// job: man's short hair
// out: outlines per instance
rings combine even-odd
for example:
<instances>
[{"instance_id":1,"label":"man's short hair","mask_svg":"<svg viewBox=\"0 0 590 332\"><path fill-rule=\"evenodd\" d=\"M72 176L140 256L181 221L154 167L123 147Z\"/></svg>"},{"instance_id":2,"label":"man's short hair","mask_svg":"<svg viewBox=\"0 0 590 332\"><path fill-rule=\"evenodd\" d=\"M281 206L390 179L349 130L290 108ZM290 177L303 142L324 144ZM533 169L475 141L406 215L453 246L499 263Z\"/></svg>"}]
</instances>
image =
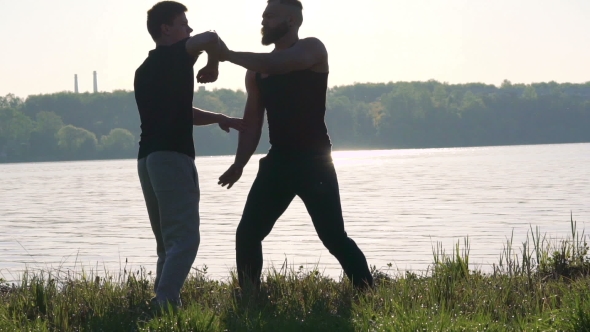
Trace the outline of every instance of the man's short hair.
<instances>
[{"instance_id":1,"label":"man's short hair","mask_svg":"<svg viewBox=\"0 0 590 332\"><path fill-rule=\"evenodd\" d=\"M268 0L268 3L278 3L280 4L289 6L294 7L295 11L295 16L298 26L301 26L303 22L303 14L302 16L303 6L300 0Z\"/></svg>"},{"instance_id":2,"label":"man's short hair","mask_svg":"<svg viewBox=\"0 0 590 332\"><path fill-rule=\"evenodd\" d=\"M184 13L188 10L187 7L180 3L173 1L161 1L153 6L147 13L147 27L148 31L154 40L160 38L161 34L161 25L163 24L172 25L175 18L179 15Z\"/></svg>"},{"instance_id":3,"label":"man's short hair","mask_svg":"<svg viewBox=\"0 0 590 332\"><path fill-rule=\"evenodd\" d=\"M303 7L301 1L297 0L268 0L268 3L275 2L277 2L281 4L286 5L294 6L301 10L303 10Z\"/></svg>"}]
</instances>

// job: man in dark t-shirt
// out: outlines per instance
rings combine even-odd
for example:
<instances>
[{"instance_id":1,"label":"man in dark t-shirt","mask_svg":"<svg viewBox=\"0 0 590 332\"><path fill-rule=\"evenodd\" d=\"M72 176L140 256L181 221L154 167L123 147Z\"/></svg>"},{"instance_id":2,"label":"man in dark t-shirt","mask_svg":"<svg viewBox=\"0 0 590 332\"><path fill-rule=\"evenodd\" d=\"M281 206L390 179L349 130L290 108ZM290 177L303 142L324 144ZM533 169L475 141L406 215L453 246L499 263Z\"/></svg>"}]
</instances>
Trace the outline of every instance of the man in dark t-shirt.
<instances>
[{"instance_id":1,"label":"man in dark t-shirt","mask_svg":"<svg viewBox=\"0 0 590 332\"><path fill-rule=\"evenodd\" d=\"M188 25L185 5L171 1L165 1L157 4L148 11L147 24L148 30L156 44L156 48L150 52L147 58L135 73L134 90L141 121L141 135L138 157L138 172L152 229L156 239L158 257L154 290L157 296L152 300L157 307L169 303L175 306L181 305L179 294L196 256L200 240L199 233L199 203L200 195L197 172L194 161L193 125L218 124L225 131L241 128L241 119L231 118L222 114L207 112L193 107L194 81L193 66L201 52L207 52L209 62L197 75L198 82L206 83L217 80L218 70L219 37L213 32L207 32L190 37L192 30Z\"/></svg>"},{"instance_id":2,"label":"man in dark t-shirt","mask_svg":"<svg viewBox=\"0 0 590 332\"><path fill-rule=\"evenodd\" d=\"M243 168L254 152L259 141L265 109L267 115L271 148L267 156L260 160L259 171L250 191L236 235L236 260L240 287L250 282L259 287L263 262L262 241L271 231L275 223L296 195L302 199L312 219L313 224L322 242L337 259L356 288L364 289L374 284L365 256L353 240L347 236L343 219L337 177L331 157L331 143L324 120L329 67L327 51L322 42L315 38L299 39L298 32L303 20L301 3L296 0L269 0L263 16L262 41L263 45L275 44L273 53L250 53L229 51L222 42L219 58L249 69L246 76L247 101L243 118L248 130L240 134L235 162L220 178L219 184L230 187L241 177Z\"/></svg>"}]
</instances>

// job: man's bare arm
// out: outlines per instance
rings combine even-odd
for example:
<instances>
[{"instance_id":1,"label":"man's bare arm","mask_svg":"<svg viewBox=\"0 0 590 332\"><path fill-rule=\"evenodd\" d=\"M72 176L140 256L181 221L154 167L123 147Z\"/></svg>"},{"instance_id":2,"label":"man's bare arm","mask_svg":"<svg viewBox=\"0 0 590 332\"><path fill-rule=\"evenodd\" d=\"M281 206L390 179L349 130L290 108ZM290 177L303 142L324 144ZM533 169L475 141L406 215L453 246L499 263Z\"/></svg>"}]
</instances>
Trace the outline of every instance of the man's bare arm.
<instances>
[{"instance_id":1,"label":"man's bare arm","mask_svg":"<svg viewBox=\"0 0 590 332\"><path fill-rule=\"evenodd\" d=\"M219 113L210 112L200 109L193 107L193 125L198 126L202 126L219 123L224 120L227 116L223 114Z\"/></svg>"},{"instance_id":2,"label":"man's bare arm","mask_svg":"<svg viewBox=\"0 0 590 332\"><path fill-rule=\"evenodd\" d=\"M264 117L264 108L256 82L256 72L248 71L246 75L246 88L248 95L244 113L244 120L245 131L240 132L238 146L234 164L219 178L219 184L224 187L227 185L228 190L240 179L244 167L254 153L261 137L262 126Z\"/></svg>"},{"instance_id":3,"label":"man's bare arm","mask_svg":"<svg viewBox=\"0 0 590 332\"><path fill-rule=\"evenodd\" d=\"M193 125L198 126L203 126L213 124L219 124L221 129L227 132L232 128L238 131L243 131L243 123L242 119L230 117L223 114L219 113L210 112L196 108L193 108Z\"/></svg>"},{"instance_id":4,"label":"man's bare arm","mask_svg":"<svg viewBox=\"0 0 590 332\"><path fill-rule=\"evenodd\" d=\"M211 57L211 55L218 55L219 47L219 39L218 35L214 32L208 31L193 36L188 39L185 45L187 52L191 55L195 57L199 55L203 52L207 52L208 56ZM215 60L218 60L218 56Z\"/></svg>"},{"instance_id":5,"label":"man's bare arm","mask_svg":"<svg viewBox=\"0 0 590 332\"><path fill-rule=\"evenodd\" d=\"M264 109L258 87L256 81L256 72L248 71L246 75L246 89L248 95L243 118L244 124L247 130L240 132L238 146L234 163L236 166L243 167L246 165L258 146L261 135L264 116Z\"/></svg>"},{"instance_id":6,"label":"man's bare arm","mask_svg":"<svg viewBox=\"0 0 590 332\"><path fill-rule=\"evenodd\" d=\"M199 83L211 83L217 80L219 73L218 69L219 65L220 50L221 44L219 37L215 32L205 32L194 36L188 39L185 45L187 52L193 56L196 57L204 51L207 53L208 61L206 65L198 73L196 78Z\"/></svg>"},{"instance_id":7,"label":"man's bare arm","mask_svg":"<svg viewBox=\"0 0 590 332\"><path fill-rule=\"evenodd\" d=\"M223 50L221 56L222 61L228 61L252 71L268 74L282 74L300 70L309 69L320 64L327 62L328 53L325 47L321 41L315 38L307 38L299 41L292 47L288 49L269 53L255 53L227 51L222 45Z\"/></svg>"}]
</instances>

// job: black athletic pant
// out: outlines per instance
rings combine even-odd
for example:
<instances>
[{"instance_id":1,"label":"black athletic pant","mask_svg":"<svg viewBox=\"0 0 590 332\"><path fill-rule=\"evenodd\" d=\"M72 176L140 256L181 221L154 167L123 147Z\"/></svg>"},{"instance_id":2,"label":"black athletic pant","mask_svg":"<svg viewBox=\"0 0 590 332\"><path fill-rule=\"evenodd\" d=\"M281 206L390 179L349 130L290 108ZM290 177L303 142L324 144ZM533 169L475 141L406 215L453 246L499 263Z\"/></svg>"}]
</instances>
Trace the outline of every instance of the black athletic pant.
<instances>
[{"instance_id":1,"label":"black athletic pant","mask_svg":"<svg viewBox=\"0 0 590 332\"><path fill-rule=\"evenodd\" d=\"M271 231L275 223L287 208L296 195L302 199L311 217L318 236L330 253L336 257L348 277L356 287L362 288L373 285L373 280L364 255L353 240L345 232L336 173L330 155L289 157L271 153L267 156L261 159L258 173L249 194L241 221L237 229L236 240L236 256L239 281L242 288L247 280L253 283L255 287L259 287L263 262L262 241Z\"/></svg>"}]
</instances>

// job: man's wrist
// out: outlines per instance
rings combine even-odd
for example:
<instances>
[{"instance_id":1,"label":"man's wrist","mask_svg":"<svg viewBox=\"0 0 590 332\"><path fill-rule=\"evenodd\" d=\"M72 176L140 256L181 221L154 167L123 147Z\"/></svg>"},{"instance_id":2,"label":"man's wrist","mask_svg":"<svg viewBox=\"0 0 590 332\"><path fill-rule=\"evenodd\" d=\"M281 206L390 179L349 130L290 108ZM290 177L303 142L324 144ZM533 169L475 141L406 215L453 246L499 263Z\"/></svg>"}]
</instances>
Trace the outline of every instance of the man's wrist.
<instances>
[{"instance_id":1,"label":"man's wrist","mask_svg":"<svg viewBox=\"0 0 590 332\"><path fill-rule=\"evenodd\" d=\"M210 57L207 62L206 67L213 68L218 68L220 62L218 58L214 59L211 57Z\"/></svg>"},{"instance_id":2,"label":"man's wrist","mask_svg":"<svg viewBox=\"0 0 590 332\"><path fill-rule=\"evenodd\" d=\"M217 118L217 123L221 123L228 119L229 118L225 115L221 113L218 113Z\"/></svg>"},{"instance_id":3,"label":"man's wrist","mask_svg":"<svg viewBox=\"0 0 590 332\"><path fill-rule=\"evenodd\" d=\"M233 57L235 53L234 51L230 50L228 50L225 54L223 61L232 62Z\"/></svg>"},{"instance_id":4,"label":"man's wrist","mask_svg":"<svg viewBox=\"0 0 590 332\"><path fill-rule=\"evenodd\" d=\"M236 161L234 162L234 166L242 169L245 167L245 163Z\"/></svg>"}]
</instances>

